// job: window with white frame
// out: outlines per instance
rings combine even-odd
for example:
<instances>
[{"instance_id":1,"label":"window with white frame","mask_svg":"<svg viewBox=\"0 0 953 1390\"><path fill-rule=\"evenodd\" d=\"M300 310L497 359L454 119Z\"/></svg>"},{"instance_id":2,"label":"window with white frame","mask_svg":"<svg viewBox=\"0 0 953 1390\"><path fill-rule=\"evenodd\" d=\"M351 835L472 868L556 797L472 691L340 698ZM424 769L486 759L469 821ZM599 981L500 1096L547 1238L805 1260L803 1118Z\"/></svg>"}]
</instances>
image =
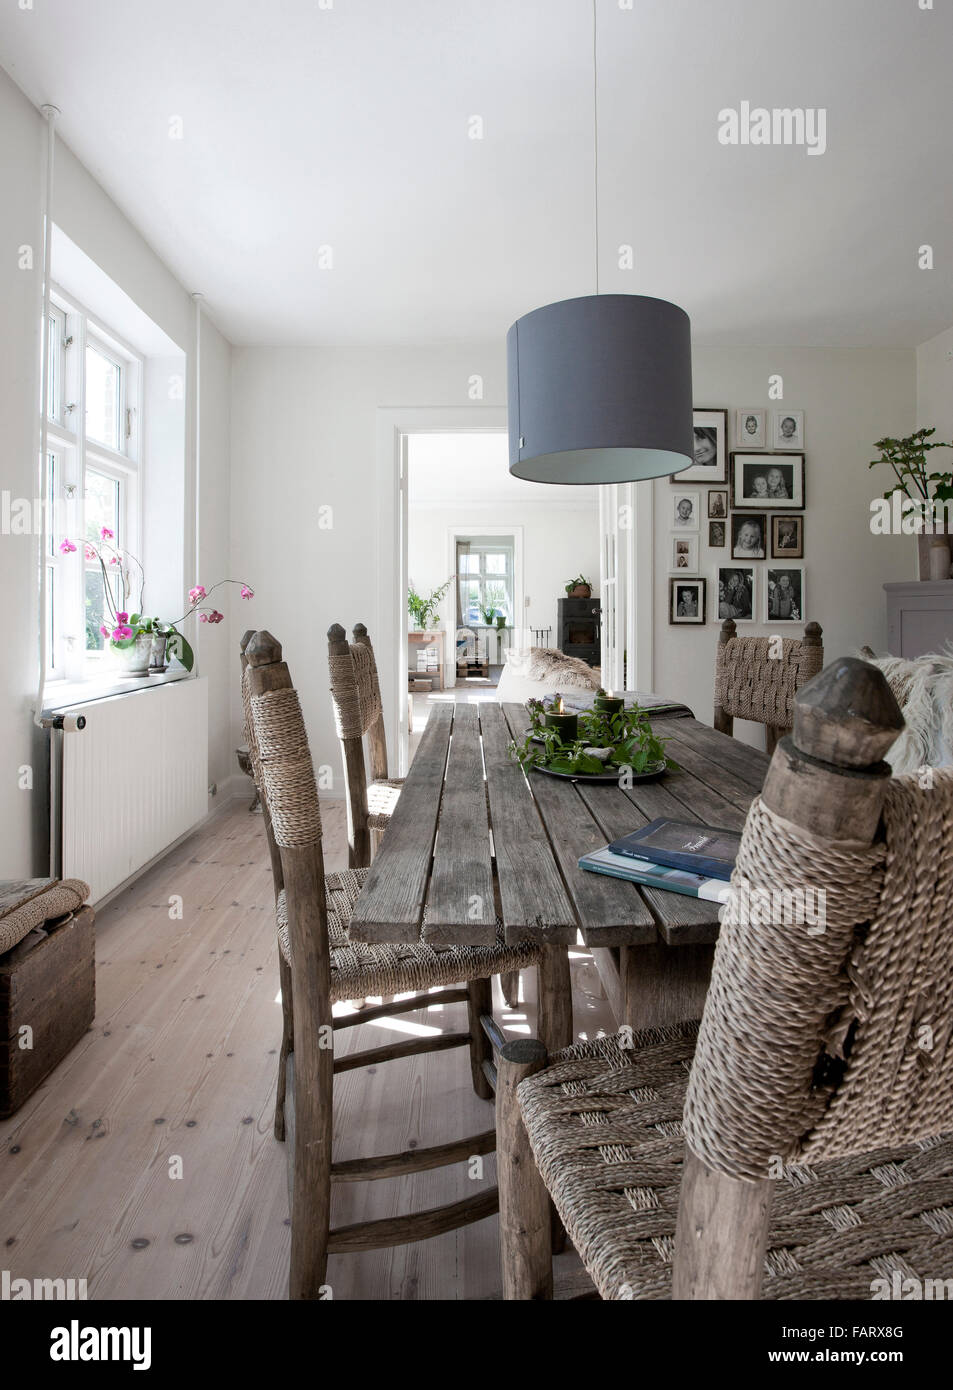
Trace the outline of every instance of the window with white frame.
<instances>
[{"instance_id":1,"label":"window with white frame","mask_svg":"<svg viewBox=\"0 0 953 1390\"><path fill-rule=\"evenodd\" d=\"M457 538L456 548L459 604L458 611L458 626L492 625L497 615L503 615L508 625L514 621L514 539L510 536Z\"/></svg>"},{"instance_id":2,"label":"window with white frame","mask_svg":"<svg viewBox=\"0 0 953 1390\"><path fill-rule=\"evenodd\" d=\"M141 546L140 432L143 362L136 352L64 293L53 292L48 329L48 357L46 493L51 541L45 559L48 612L48 679L83 680L96 672L107 644L100 628L111 625L111 613L138 602L136 561Z\"/></svg>"}]
</instances>

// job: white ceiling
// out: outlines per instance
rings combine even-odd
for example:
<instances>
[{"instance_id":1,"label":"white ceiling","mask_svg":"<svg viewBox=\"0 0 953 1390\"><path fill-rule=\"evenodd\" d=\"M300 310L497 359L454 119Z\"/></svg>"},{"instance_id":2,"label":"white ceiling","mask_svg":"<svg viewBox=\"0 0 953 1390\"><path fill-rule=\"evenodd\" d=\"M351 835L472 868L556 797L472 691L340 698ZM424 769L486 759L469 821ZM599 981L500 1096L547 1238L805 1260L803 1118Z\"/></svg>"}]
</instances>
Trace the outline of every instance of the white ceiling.
<instances>
[{"instance_id":1,"label":"white ceiling","mask_svg":"<svg viewBox=\"0 0 953 1390\"><path fill-rule=\"evenodd\" d=\"M0 9L0 61L34 102L59 105L63 137L189 289L204 292L211 314L233 342L247 344L372 344L500 339L514 317L542 303L593 290L591 5L583 0L335 0L329 10L309 0L47 0L23 11L11 0ZM598 0L601 289L662 295L688 309L699 344L915 345L953 322L953 82L953 14L945 0L926 11L910 0L635 0ZM812 158L802 148L724 147L717 140L718 111L744 101L771 107L824 106L828 113L828 152ZM619 243L634 246L635 271L615 268ZM937 270L917 269L917 247L934 245ZM333 246L334 270L317 269L320 245ZM467 139L467 121L482 115L485 139ZM174 116L184 121L184 140L167 138Z\"/></svg>"},{"instance_id":2,"label":"white ceiling","mask_svg":"<svg viewBox=\"0 0 953 1390\"><path fill-rule=\"evenodd\" d=\"M529 502L537 509L541 503L558 503L575 507L582 511L598 507L599 488L592 486L541 485L514 477L509 473L507 435L503 432L474 432L470 433L423 433L410 435L408 442L408 498L411 505L429 504L447 507L459 504L498 505Z\"/></svg>"}]
</instances>

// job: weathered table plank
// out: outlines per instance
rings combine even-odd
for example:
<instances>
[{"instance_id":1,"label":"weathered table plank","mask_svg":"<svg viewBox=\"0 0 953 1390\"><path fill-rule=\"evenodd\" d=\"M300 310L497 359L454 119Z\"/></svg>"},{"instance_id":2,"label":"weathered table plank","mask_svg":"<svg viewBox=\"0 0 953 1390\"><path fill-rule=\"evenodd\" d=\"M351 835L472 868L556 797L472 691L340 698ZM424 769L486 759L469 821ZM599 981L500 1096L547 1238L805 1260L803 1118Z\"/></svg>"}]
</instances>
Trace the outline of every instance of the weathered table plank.
<instances>
[{"instance_id":1,"label":"weathered table plank","mask_svg":"<svg viewBox=\"0 0 953 1390\"><path fill-rule=\"evenodd\" d=\"M450 703L437 703L433 708L393 816L351 919L350 934L357 940L372 942L418 942L440 808L454 708Z\"/></svg>"},{"instance_id":2,"label":"weathered table plank","mask_svg":"<svg viewBox=\"0 0 953 1390\"><path fill-rule=\"evenodd\" d=\"M680 729L679 736L668 741L667 748L669 755L698 781L706 785L742 810L746 812L763 781L764 772L757 769L753 769L744 780L707 753L701 752L694 742L696 728L685 720ZM766 758L759 750L750 749L753 758ZM692 740L682 736L682 730L686 731ZM717 735L731 742L729 735Z\"/></svg>"},{"instance_id":3,"label":"weathered table plank","mask_svg":"<svg viewBox=\"0 0 953 1390\"><path fill-rule=\"evenodd\" d=\"M496 918L489 827L477 706L462 704L455 707L449 755L437 833L432 872L423 921L422 937L429 945L455 945L464 931L469 945L493 945L496 939Z\"/></svg>"},{"instance_id":4,"label":"weathered table plank","mask_svg":"<svg viewBox=\"0 0 953 1390\"><path fill-rule=\"evenodd\" d=\"M487 702L479 706L488 799L506 941L576 942L577 921L554 860L552 849L522 768L507 752L511 737L501 706Z\"/></svg>"},{"instance_id":5,"label":"weathered table plank","mask_svg":"<svg viewBox=\"0 0 953 1390\"><path fill-rule=\"evenodd\" d=\"M580 794L581 784L530 772L529 777L531 790L548 833L550 842L575 907L586 944L648 943L657 940L654 918L638 891L625 881L578 869L578 857L606 845L605 831L592 815ZM505 705L504 712L513 735L523 734L527 714L521 705ZM601 788L620 798L618 787ZM558 939L576 941L575 934Z\"/></svg>"}]
</instances>

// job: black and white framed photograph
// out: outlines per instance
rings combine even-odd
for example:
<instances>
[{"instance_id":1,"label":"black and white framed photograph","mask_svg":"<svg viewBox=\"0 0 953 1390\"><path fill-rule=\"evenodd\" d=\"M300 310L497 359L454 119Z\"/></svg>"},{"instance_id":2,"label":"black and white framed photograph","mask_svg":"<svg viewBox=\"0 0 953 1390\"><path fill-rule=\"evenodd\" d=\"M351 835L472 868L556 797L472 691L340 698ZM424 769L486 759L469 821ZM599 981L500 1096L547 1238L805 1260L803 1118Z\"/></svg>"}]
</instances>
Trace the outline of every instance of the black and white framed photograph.
<instances>
[{"instance_id":1,"label":"black and white framed photograph","mask_svg":"<svg viewBox=\"0 0 953 1390\"><path fill-rule=\"evenodd\" d=\"M791 516L785 515L776 515L771 517L771 558L796 559L804 558L804 515Z\"/></svg>"},{"instance_id":2,"label":"black and white framed photograph","mask_svg":"<svg viewBox=\"0 0 953 1390\"><path fill-rule=\"evenodd\" d=\"M671 537L672 547L670 562L670 568L672 572L696 573L698 568L698 553L699 539L698 535L675 535Z\"/></svg>"},{"instance_id":3,"label":"black and white framed photograph","mask_svg":"<svg viewBox=\"0 0 953 1390\"><path fill-rule=\"evenodd\" d=\"M765 559L767 554L767 515L762 513L732 512L731 517L731 558L749 561Z\"/></svg>"},{"instance_id":4,"label":"black and white framed photograph","mask_svg":"<svg viewBox=\"0 0 953 1390\"><path fill-rule=\"evenodd\" d=\"M671 625L691 625L704 624L706 620L706 592L707 584L705 578L671 578L669 582L670 589L669 620Z\"/></svg>"},{"instance_id":5,"label":"black and white framed photograph","mask_svg":"<svg viewBox=\"0 0 953 1390\"><path fill-rule=\"evenodd\" d=\"M709 519L718 520L726 520L728 513L728 489L711 489L707 495L707 513Z\"/></svg>"},{"instance_id":6,"label":"black and white framed photograph","mask_svg":"<svg viewBox=\"0 0 953 1390\"><path fill-rule=\"evenodd\" d=\"M722 548L726 546L726 541L727 521L713 520L708 522L708 543L710 548Z\"/></svg>"},{"instance_id":7,"label":"black and white framed photograph","mask_svg":"<svg viewBox=\"0 0 953 1390\"><path fill-rule=\"evenodd\" d=\"M695 409L693 413L694 447L694 463L671 478L672 483L678 485L685 482L714 483L727 483L727 409Z\"/></svg>"},{"instance_id":8,"label":"black and white framed photograph","mask_svg":"<svg viewBox=\"0 0 953 1390\"><path fill-rule=\"evenodd\" d=\"M773 623L778 622L794 622L801 623L805 621L804 596L804 567L769 567L766 574L765 609L765 621Z\"/></svg>"},{"instance_id":9,"label":"black and white framed photograph","mask_svg":"<svg viewBox=\"0 0 953 1390\"><path fill-rule=\"evenodd\" d=\"M672 493L672 523L673 529L699 531L699 519L700 497L698 492L683 492Z\"/></svg>"},{"instance_id":10,"label":"black and white framed photograph","mask_svg":"<svg viewBox=\"0 0 953 1390\"><path fill-rule=\"evenodd\" d=\"M774 427L773 447L782 450L804 450L804 411L792 411L778 410L773 413Z\"/></svg>"},{"instance_id":11,"label":"black and white framed photograph","mask_svg":"<svg viewBox=\"0 0 953 1390\"><path fill-rule=\"evenodd\" d=\"M755 583L756 571L753 566L720 566L716 569L714 614L720 622L729 617L738 622L753 622L755 618Z\"/></svg>"},{"instance_id":12,"label":"black and white framed photograph","mask_svg":"<svg viewBox=\"0 0 953 1390\"><path fill-rule=\"evenodd\" d=\"M735 435L737 449L763 449L766 445L766 420L767 412L763 409L752 408L736 410L736 428Z\"/></svg>"},{"instance_id":13,"label":"black and white framed photograph","mask_svg":"<svg viewBox=\"0 0 953 1390\"><path fill-rule=\"evenodd\" d=\"M766 510L803 510L805 504L804 455L800 453L775 453L751 454L741 451L733 451L731 457L732 508Z\"/></svg>"}]
</instances>

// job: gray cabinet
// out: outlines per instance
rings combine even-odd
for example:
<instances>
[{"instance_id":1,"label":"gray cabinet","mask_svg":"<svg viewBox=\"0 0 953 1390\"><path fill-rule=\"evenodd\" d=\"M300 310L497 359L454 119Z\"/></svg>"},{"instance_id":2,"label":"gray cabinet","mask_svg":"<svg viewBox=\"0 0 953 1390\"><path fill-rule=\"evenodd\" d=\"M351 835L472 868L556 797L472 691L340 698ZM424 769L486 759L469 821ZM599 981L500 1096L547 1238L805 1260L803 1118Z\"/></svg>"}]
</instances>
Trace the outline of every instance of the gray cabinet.
<instances>
[{"instance_id":1,"label":"gray cabinet","mask_svg":"<svg viewBox=\"0 0 953 1390\"><path fill-rule=\"evenodd\" d=\"M953 580L892 583L884 584L887 607L887 644L890 654L910 659L929 653L940 652L948 642L953 642Z\"/></svg>"}]
</instances>

